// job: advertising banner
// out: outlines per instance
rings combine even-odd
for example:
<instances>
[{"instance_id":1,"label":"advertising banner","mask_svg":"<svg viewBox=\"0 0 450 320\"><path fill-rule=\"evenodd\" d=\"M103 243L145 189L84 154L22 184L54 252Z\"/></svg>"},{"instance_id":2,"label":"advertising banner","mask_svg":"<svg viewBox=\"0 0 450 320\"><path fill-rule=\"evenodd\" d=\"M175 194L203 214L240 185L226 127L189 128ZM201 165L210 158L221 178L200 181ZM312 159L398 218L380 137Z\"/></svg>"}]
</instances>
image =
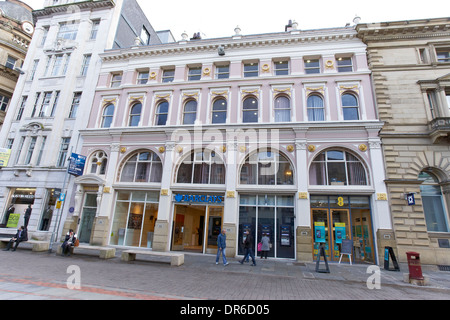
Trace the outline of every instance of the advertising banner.
<instances>
[{"instance_id":1,"label":"advertising banner","mask_svg":"<svg viewBox=\"0 0 450 320\"><path fill-rule=\"evenodd\" d=\"M78 154L72 153L72 154L69 160L68 173L75 176L82 176L83 174L86 161L86 157Z\"/></svg>"},{"instance_id":2,"label":"advertising banner","mask_svg":"<svg viewBox=\"0 0 450 320\"><path fill-rule=\"evenodd\" d=\"M10 149L0 148L0 167L6 167L8 164L10 158L11 152L11 150Z\"/></svg>"},{"instance_id":3,"label":"advertising banner","mask_svg":"<svg viewBox=\"0 0 450 320\"><path fill-rule=\"evenodd\" d=\"M6 228L17 228L17 226L18 226L21 214L10 214L9 217Z\"/></svg>"}]
</instances>

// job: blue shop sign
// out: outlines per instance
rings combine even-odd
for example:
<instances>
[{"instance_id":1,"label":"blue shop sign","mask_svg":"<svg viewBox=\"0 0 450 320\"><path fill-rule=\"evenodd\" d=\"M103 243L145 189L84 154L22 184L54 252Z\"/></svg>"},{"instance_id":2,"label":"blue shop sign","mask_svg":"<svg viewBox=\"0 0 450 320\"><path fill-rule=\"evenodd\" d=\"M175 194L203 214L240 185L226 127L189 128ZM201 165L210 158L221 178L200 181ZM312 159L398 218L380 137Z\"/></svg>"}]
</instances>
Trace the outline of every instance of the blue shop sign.
<instances>
[{"instance_id":1,"label":"blue shop sign","mask_svg":"<svg viewBox=\"0 0 450 320\"><path fill-rule=\"evenodd\" d=\"M180 203L186 202L187 203L208 203L219 204L223 203L223 196L209 195L191 195L175 194L174 197L174 201Z\"/></svg>"},{"instance_id":2,"label":"blue shop sign","mask_svg":"<svg viewBox=\"0 0 450 320\"><path fill-rule=\"evenodd\" d=\"M69 158L68 173L75 176L82 176L83 174L86 161L86 157L78 154L72 153L71 157Z\"/></svg>"}]
</instances>

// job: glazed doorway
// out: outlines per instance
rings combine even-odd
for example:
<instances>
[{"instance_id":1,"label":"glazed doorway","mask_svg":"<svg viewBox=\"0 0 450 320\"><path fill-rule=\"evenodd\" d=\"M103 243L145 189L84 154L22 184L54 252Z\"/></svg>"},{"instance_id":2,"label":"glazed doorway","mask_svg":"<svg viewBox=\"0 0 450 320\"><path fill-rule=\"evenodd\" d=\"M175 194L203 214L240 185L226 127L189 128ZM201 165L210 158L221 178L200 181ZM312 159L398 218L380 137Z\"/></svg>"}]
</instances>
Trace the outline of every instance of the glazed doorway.
<instances>
[{"instance_id":1,"label":"glazed doorway","mask_svg":"<svg viewBox=\"0 0 450 320\"><path fill-rule=\"evenodd\" d=\"M82 211L81 223L80 228L78 234L79 241L83 243L89 243L96 214L97 210L97 194L93 194L87 193L85 197L85 200Z\"/></svg>"},{"instance_id":2,"label":"glazed doorway","mask_svg":"<svg viewBox=\"0 0 450 320\"><path fill-rule=\"evenodd\" d=\"M175 216L173 224L172 241L172 251L185 251L201 253L215 253L217 250L217 238L221 231L223 222L223 207L187 205L175 205Z\"/></svg>"}]
</instances>

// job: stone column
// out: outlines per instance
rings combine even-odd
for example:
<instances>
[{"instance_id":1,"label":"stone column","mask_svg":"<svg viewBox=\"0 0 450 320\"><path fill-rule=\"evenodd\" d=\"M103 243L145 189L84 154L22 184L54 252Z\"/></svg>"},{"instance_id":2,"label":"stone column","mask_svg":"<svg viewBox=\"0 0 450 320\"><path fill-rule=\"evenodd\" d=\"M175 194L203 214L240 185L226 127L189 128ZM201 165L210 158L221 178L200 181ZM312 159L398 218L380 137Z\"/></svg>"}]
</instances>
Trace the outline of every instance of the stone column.
<instances>
[{"instance_id":1,"label":"stone column","mask_svg":"<svg viewBox=\"0 0 450 320\"><path fill-rule=\"evenodd\" d=\"M172 194L170 189L172 177L172 170L174 163L175 156L174 155L175 143L172 141L168 141L165 146L165 154L163 164L163 171L162 175L160 199L158 210L158 217L155 226L153 243L152 247L154 251L169 251L170 247L170 227L172 219L171 217L172 205Z\"/></svg>"}]
</instances>

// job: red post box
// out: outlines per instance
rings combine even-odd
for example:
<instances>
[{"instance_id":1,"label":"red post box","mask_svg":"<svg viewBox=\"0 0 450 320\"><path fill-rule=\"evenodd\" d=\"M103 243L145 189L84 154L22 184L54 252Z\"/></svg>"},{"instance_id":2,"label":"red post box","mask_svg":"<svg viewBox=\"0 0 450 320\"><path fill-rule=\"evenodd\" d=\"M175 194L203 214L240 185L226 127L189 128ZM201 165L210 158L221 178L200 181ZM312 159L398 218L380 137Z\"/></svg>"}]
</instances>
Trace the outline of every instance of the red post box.
<instances>
[{"instance_id":1,"label":"red post box","mask_svg":"<svg viewBox=\"0 0 450 320\"><path fill-rule=\"evenodd\" d=\"M409 270L409 275L410 279L420 280L424 280L424 278L422 272L420 260L420 254L416 252L406 252Z\"/></svg>"}]
</instances>

